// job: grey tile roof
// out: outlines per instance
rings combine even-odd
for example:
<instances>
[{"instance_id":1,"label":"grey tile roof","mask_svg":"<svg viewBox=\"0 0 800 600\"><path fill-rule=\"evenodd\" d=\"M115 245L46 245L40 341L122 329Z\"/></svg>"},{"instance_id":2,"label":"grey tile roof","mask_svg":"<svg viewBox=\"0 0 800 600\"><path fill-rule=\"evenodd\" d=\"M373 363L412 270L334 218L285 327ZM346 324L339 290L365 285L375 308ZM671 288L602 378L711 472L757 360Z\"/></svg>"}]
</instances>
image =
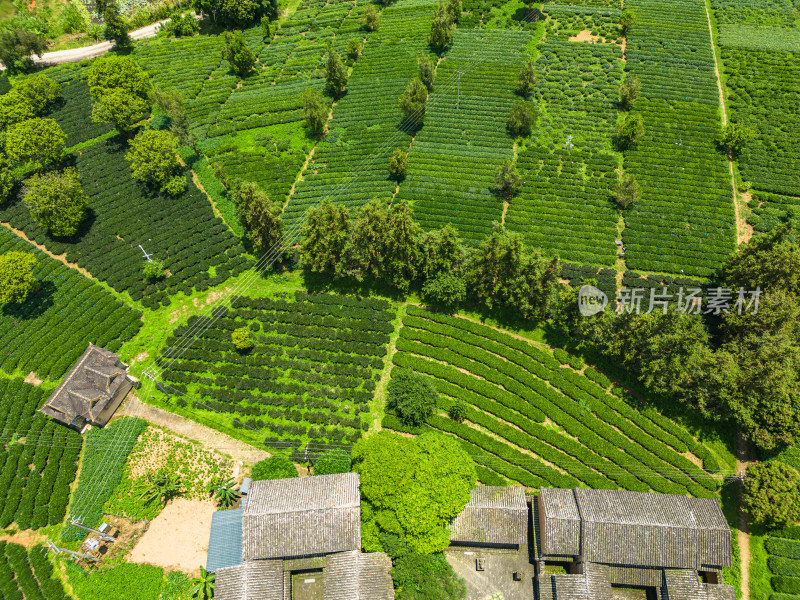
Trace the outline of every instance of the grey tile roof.
<instances>
[{"instance_id":1,"label":"grey tile roof","mask_svg":"<svg viewBox=\"0 0 800 600\"><path fill-rule=\"evenodd\" d=\"M390 573L392 566L391 561L385 553L372 553L364 554L359 551L352 551L329 555L324 577L324 591L323 600L394 600L393 582Z\"/></svg>"},{"instance_id":2,"label":"grey tile roof","mask_svg":"<svg viewBox=\"0 0 800 600\"><path fill-rule=\"evenodd\" d=\"M235 566L242 563L242 518L243 510L241 509L223 510L213 513L212 518L206 569L213 572L220 568Z\"/></svg>"},{"instance_id":3,"label":"grey tile roof","mask_svg":"<svg viewBox=\"0 0 800 600\"><path fill-rule=\"evenodd\" d=\"M242 520L243 536L243 559L284 558L356 550L360 549L360 502L358 473L338 474L252 482Z\"/></svg>"},{"instance_id":4,"label":"grey tile roof","mask_svg":"<svg viewBox=\"0 0 800 600\"><path fill-rule=\"evenodd\" d=\"M609 580L609 571L607 566L588 563L584 574L553 574L540 577L539 582L540 600L612 600L612 589Z\"/></svg>"},{"instance_id":5,"label":"grey tile roof","mask_svg":"<svg viewBox=\"0 0 800 600\"><path fill-rule=\"evenodd\" d=\"M119 355L90 343L84 353L63 379L61 383L41 408L41 412L67 425L72 425L76 418L82 418L89 422L93 422L114 397L118 393L125 393L132 387L127 378L127 365L119 361Z\"/></svg>"},{"instance_id":6,"label":"grey tile roof","mask_svg":"<svg viewBox=\"0 0 800 600\"><path fill-rule=\"evenodd\" d=\"M545 522L539 522L539 542L542 555L561 555L576 556L580 554L581 519L573 489L541 488L537 504Z\"/></svg>"},{"instance_id":7,"label":"grey tile roof","mask_svg":"<svg viewBox=\"0 0 800 600\"><path fill-rule=\"evenodd\" d=\"M214 600L284 600L284 577L283 562L279 560L259 560L245 562L240 565L220 568L216 572Z\"/></svg>"},{"instance_id":8,"label":"grey tile roof","mask_svg":"<svg viewBox=\"0 0 800 600\"><path fill-rule=\"evenodd\" d=\"M470 491L471 499L450 525L450 542L490 543L497 544L522 545L527 544L528 510L523 487L516 487L477 486Z\"/></svg>"},{"instance_id":9,"label":"grey tile roof","mask_svg":"<svg viewBox=\"0 0 800 600\"><path fill-rule=\"evenodd\" d=\"M610 583L618 585L628 585L652 587L661 587L663 578L663 569L659 568L638 567L615 565L610 566L609 575Z\"/></svg>"},{"instance_id":10,"label":"grey tile roof","mask_svg":"<svg viewBox=\"0 0 800 600\"><path fill-rule=\"evenodd\" d=\"M581 488L573 490L575 505L571 505L564 489L559 492L543 489L540 501L543 505L544 525L542 544L544 554L581 554L586 561L633 566L648 566L693 569L731 565L731 533L717 502L712 499L690 498L685 496L610 490L590 490ZM574 520L575 508L579 514L578 521ZM579 542L576 553L576 534Z\"/></svg>"},{"instance_id":11,"label":"grey tile roof","mask_svg":"<svg viewBox=\"0 0 800 600\"><path fill-rule=\"evenodd\" d=\"M735 600L735 591L732 586L721 584L704 584L700 582L696 571L680 569L665 569L664 573L663 596L669 600Z\"/></svg>"}]
</instances>

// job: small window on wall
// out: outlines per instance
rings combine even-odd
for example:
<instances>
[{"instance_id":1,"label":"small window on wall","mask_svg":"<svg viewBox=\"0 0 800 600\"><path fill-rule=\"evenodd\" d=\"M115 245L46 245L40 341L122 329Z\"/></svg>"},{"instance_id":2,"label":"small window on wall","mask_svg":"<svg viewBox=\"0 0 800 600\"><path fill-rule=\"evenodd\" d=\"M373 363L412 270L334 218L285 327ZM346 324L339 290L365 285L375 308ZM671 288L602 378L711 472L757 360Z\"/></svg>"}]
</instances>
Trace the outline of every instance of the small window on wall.
<instances>
[{"instance_id":1,"label":"small window on wall","mask_svg":"<svg viewBox=\"0 0 800 600\"><path fill-rule=\"evenodd\" d=\"M713 584L719 584L720 580L719 573L715 571L699 571L698 575L702 583Z\"/></svg>"}]
</instances>

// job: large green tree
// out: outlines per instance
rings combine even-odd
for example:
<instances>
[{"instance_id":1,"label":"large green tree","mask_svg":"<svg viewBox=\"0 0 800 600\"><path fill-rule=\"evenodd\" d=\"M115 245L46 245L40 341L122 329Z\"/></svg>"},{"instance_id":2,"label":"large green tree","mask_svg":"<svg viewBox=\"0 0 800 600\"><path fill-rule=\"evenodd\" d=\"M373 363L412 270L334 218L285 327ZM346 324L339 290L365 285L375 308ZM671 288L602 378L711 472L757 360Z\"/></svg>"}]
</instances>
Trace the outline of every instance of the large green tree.
<instances>
[{"instance_id":1,"label":"large green tree","mask_svg":"<svg viewBox=\"0 0 800 600\"><path fill-rule=\"evenodd\" d=\"M464 507L470 498L469 490L475 485L477 478L474 463L457 440L437 433L425 433L415 438L406 438L397 434L382 431L358 441L353 448L353 470L360 474L362 502L362 545L366 551L383 550L378 536L380 532L393 534L403 539L413 551L423 554L440 552L449 546L449 523Z\"/></svg>"},{"instance_id":2,"label":"large green tree","mask_svg":"<svg viewBox=\"0 0 800 600\"><path fill-rule=\"evenodd\" d=\"M560 267L558 258L548 259L542 256L539 250L527 249L519 234L509 232L501 225L495 224L494 230L481 244L470 261L467 275L468 289L477 301L490 309L497 307L510 311L525 319L541 319L546 315L554 297Z\"/></svg>"},{"instance_id":3,"label":"large green tree","mask_svg":"<svg viewBox=\"0 0 800 600\"><path fill-rule=\"evenodd\" d=\"M114 41L117 48L129 48L132 44L132 40L128 32L128 30L117 4L114 0L107 0L104 7L103 16L105 23L105 38Z\"/></svg>"},{"instance_id":4,"label":"large green tree","mask_svg":"<svg viewBox=\"0 0 800 600\"><path fill-rule=\"evenodd\" d=\"M177 157L178 142L175 136L169 131L159 131L146 129L140 132L134 139L129 142L131 148L125 158L130 162L134 178L145 183L156 186L167 194L176 195L185 190L186 184L185 178L180 172L180 164Z\"/></svg>"},{"instance_id":5,"label":"large green tree","mask_svg":"<svg viewBox=\"0 0 800 600\"><path fill-rule=\"evenodd\" d=\"M533 102L521 100L512 107L507 123L508 130L515 136L519 136L526 137L530 135L535 125L537 118L537 113L536 106Z\"/></svg>"},{"instance_id":6,"label":"large green tree","mask_svg":"<svg viewBox=\"0 0 800 600\"><path fill-rule=\"evenodd\" d=\"M0 31L0 60L11 73L29 70L34 64L32 55L42 56L47 47L47 41L35 33L22 28L10 28Z\"/></svg>"},{"instance_id":7,"label":"large green tree","mask_svg":"<svg viewBox=\"0 0 800 600\"><path fill-rule=\"evenodd\" d=\"M57 121L50 119L33 118L10 126L6 133L5 143L7 156L11 162L21 164L33 168L37 168L62 159L66 140L66 136Z\"/></svg>"},{"instance_id":8,"label":"large green tree","mask_svg":"<svg viewBox=\"0 0 800 600\"><path fill-rule=\"evenodd\" d=\"M622 173L619 178L617 185L612 194L618 207L622 209L626 209L634 205L641 197L641 190L634 176L628 173Z\"/></svg>"},{"instance_id":9,"label":"large green tree","mask_svg":"<svg viewBox=\"0 0 800 600\"><path fill-rule=\"evenodd\" d=\"M432 415L438 401L438 394L429 381L418 374L412 371L395 367L392 371L391 378L387 387L387 407L396 412L398 416L407 426L420 426Z\"/></svg>"},{"instance_id":10,"label":"large green tree","mask_svg":"<svg viewBox=\"0 0 800 600\"><path fill-rule=\"evenodd\" d=\"M620 102L624 108L629 109L633 103L639 96L641 92L641 81L636 74L628 74L623 82L620 86Z\"/></svg>"},{"instance_id":11,"label":"large green tree","mask_svg":"<svg viewBox=\"0 0 800 600\"><path fill-rule=\"evenodd\" d=\"M428 92L432 91L434 76L434 66L432 61L425 55L421 55L417 57L418 74L418 78L425 86Z\"/></svg>"},{"instance_id":12,"label":"large green tree","mask_svg":"<svg viewBox=\"0 0 800 600\"><path fill-rule=\"evenodd\" d=\"M529 60L528 62L519 73L517 79L517 85L520 93L524 98L528 98L536 84L537 78L537 74L535 68L535 63L533 60Z\"/></svg>"},{"instance_id":13,"label":"large green tree","mask_svg":"<svg viewBox=\"0 0 800 600\"><path fill-rule=\"evenodd\" d=\"M772 527L782 527L800 521L800 473L793 467L777 460L762 463L755 463L748 468L744 484L744 492L743 501L753 520L757 523Z\"/></svg>"},{"instance_id":14,"label":"large green tree","mask_svg":"<svg viewBox=\"0 0 800 600\"><path fill-rule=\"evenodd\" d=\"M283 236L284 228L281 216L281 207L270 201L268 197L255 183L242 181L235 181L231 187L230 194L236 207L241 222L247 233L247 239L254 253L261 255L271 250L278 245Z\"/></svg>"},{"instance_id":15,"label":"large green tree","mask_svg":"<svg viewBox=\"0 0 800 600\"><path fill-rule=\"evenodd\" d=\"M466 284L464 275L467 253L455 227L450 223L438 230L433 230L422 234L419 239L420 255L420 265L418 271L423 280L422 294L423 300L438 307L450 310L465 300L466 296Z\"/></svg>"},{"instance_id":16,"label":"large green tree","mask_svg":"<svg viewBox=\"0 0 800 600\"><path fill-rule=\"evenodd\" d=\"M18 304L24 302L37 287L37 281L33 273L37 260L33 254L16 251L11 251L0 255L0 303L7 304Z\"/></svg>"},{"instance_id":17,"label":"large green tree","mask_svg":"<svg viewBox=\"0 0 800 600\"><path fill-rule=\"evenodd\" d=\"M456 26L445 5L440 3L433 20L428 38L428 43L430 47L440 54L451 44L455 32Z\"/></svg>"},{"instance_id":18,"label":"large green tree","mask_svg":"<svg viewBox=\"0 0 800 600\"><path fill-rule=\"evenodd\" d=\"M47 230L52 236L69 237L76 233L85 216L88 200L83 191L76 171L72 168L67 168L60 172L53 171L40 175L35 175L25 181L22 194L24 202L30 210L31 216L41 228Z\"/></svg>"},{"instance_id":19,"label":"large green tree","mask_svg":"<svg viewBox=\"0 0 800 600\"><path fill-rule=\"evenodd\" d=\"M12 167L7 158L0 152L0 208L9 200L16 185L17 179L13 171Z\"/></svg>"},{"instance_id":20,"label":"large green tree","mask_svg":"<svg viewBox=\"0 0 800 600\"><path fill-rule=\"evenodd\" d=\"M149 77L136 60L129 56L111 55L97 59L90 68L87 79L93 99L92 117L95 122L108 122L121 132L128 134L136 124L145 118L149 112L151 85Z\"/></svg>"},{"instance_id":21,"label":"large green tree","mask_svg":"<svg viewBox=\"0 0 800 600\"><path fill-rule=\"evenodd\" d=\"M222 50L222 58L226 60L230 64L232 69L241 77L245 77L253 71L256 63L256 57L248 47L244 39L241 31L237 30L232 32L225 32L225 45Z\"/></svg>"},{"instance_id":22,"label":"large green tree","mask_svg":"<svg viewBox=\"0 0 800 600\"><path fill-rule=\"evenodd\" d=\"M133 57L109 54L93 61L88 71L87 80L92 95L96 98L100 97L109 90L116 89L124 89L132 95L147 99L151 90L151 83L147 73Z\"/></svg>"},{"instance_id":23,"label":"large green tree","mask_svg":"<svg viewBox=\"0 0 800 600\"><path fill-rule=\"evenodd\" d=\"M204 15L216 25L224 27L243 28L260 21L265 17L269 21L276 19L278 15L278 0L193 0L192 5L195 11Z\"/></svg>"},{"instance_id":24,"label":"large green tree","mask_svg":"<svg viewBox=\"0 0 800 600\"><path fill-rule=\"evenodd\" d=\"M345 252L347 267L347 274L361 280L366 277L375 280L380 279L384 271L384 262L386 258L384 253L385 241L388 235L388 212L386 203L375 199L362 206L359 211L358 217L353 225L350 241Z\"/></svg>"},{"instance_id":25,"label":"large green tree","mask_svg":"<svg viewBox=\"0 0 800 600\"><path fill-rule=\"evenodd\" d=\"M43 112L48 105L50 105L63 96L61 85L54 81L44 74L37 74L25 78L17 82L9 94L17 95L27 103L35 114L39 114ZM4 102L8 99L8 95L3 98Z\"/></svg>"},{"instance_id":26,"label":"large green tree","mask_svg":"<svg viewBox=\"0 0 800 600\"><path fill-rule=\"evenodd\" d=\"M408 85L399 100L399 106L406 120L415 125L423 121L425 112L425 106L428 96L428 90L420 79L414 78Z\"/></svg>"},{"instance_id":27,"label":"large green tree","mask_svg":"<svg viewBox=\"0 0 800 600\"><path fill-rule=\"evenodd\" d=\"M718 137L718 143L726 148L734 156L738 156L743 150L756 136L756 131L754 127L738 122L729 122L723 128Z\"/></svg>"},{"instance_id":28,"label":"large green tree","mask_svg":"<svg viewBox=\"0 0 800 600\"><path fill-rule=\"evenodd\" d=\"M302 94L303 109L303 113L306 125L309 129L319 136L324 133L328 118L329 112L329 107L322 94L312 89L308 89Z\"/></svg>"},{"instance_id":29,"label":"large green tree","mask_svg":"<svg viewBox=\"0 0 800 600\"><path fill-rule=\"evenodd\" d=\"M442 552L431 554L420 554L411 550L398 536L381 534L380 538L385 550L392 559L393 567L391 573L394 583L396 600L464 600L467 592L466 583L455 572Z\"/></svg>"},{"instance_id":30,"label":"large green tree","mask_svg":"<svg viewBox=\"0 0 800 600\"><path fill-rule=\"evenodd\" d=\"M645 129L643 118L641 114L635 113L627 113L624 122L618 126L616 133L616 142L619 148L624 149L628 149L644 137Z\"/></svg>"},{"instance_id":31,"label":"large green tree","mask_svg":"<svg viewBox=\"0 0 800 600\"><path fill-rule=\"evenodd\" d=\"M323 273L334 276L343 276L345 267L345 253L352 229L350 214L346 206L331 203L327 198L320 204L308 209L303 227L302 255L303 267L314 273Z\"/></svg>"},{"instance_id":32,"label":"large green tree","mask_svg":"<svg viewBox=\"0 0 800 600\"><path fill-rule=\"evenodd\" d=\"M326 86L331 95L335 98L340 98L343 94L346 88L349 76L347 68L342 61L338 53L334 49L331 44L328 48L326 66Z\"/></svg>"},{"instance_id":33,"label":"large green tree","mask_svg":"<svg viewBox=\"0 0 800 600\"><path fill-rule=\"evenodd\" d=\"M413 211L406 201L395 201L390 208L387 219L386 236L382 241L384 258L382 276L385 281L403 293L407 293L411 283L416 277L417 273L416 268L419 258L418 238L421 234L421 228L413 218Z\"/></svg>"},{"instance_id":34,"label":"large green tree","mask_svg":"<svg viewBox=\"0 0 800 600\"><path fill-rule=\"evenodd\" d=\"M500 191L505 199L509 199L517 193L521 189L523 182L522 178L517 169L515 163L506 158L496 171L495 180L496 188Z\"/></svg>"}]
</instances>

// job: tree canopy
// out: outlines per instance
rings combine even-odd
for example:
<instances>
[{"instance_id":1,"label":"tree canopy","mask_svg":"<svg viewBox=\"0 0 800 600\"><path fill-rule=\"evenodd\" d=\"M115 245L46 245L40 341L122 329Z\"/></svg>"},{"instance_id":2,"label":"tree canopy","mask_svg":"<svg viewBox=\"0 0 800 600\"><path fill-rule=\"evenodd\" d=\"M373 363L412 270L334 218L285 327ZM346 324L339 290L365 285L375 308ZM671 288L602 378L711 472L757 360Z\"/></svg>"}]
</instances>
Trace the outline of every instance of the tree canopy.
<instances>
[{"instance_id":1,"label":"tree canopy","mask_svg":"<svg viewBox=\"0 0 800 600\"><path fill-rule=\"evenodd\" d=\"M417 427L423 424L432 415L437 403L438 393L427 379L412 371L395 367L392 371L390 380L387 387L387 407L396 412L399 418L407 425Z\"/></svg>"},{"instance_id":2,"label":"tree canopy","mask_svg":"<svg viewBox=\"0 0 800 600\"><path fill-rule=\"evenodd\" d=\"M718 143L728 149L734 156L738 156L751 140L755 139L756 133L755 128L740 122L728 122L722 129L717 139Z\"/></svg>"},{"instance_id":3,"label":"tree canopy","mask_svg":"<svg viewBox=\"0 0 800 600\"><path fill-rule=\"evenodd\" d=\"M278 15L278 0L193 0L192 5L195 11L202 14L208 18L216 25L224 27L243 28L261 20L264 16L270 21L276 19Z\"/></svg>"},{"instance_id":4,"label":"tree canopy","mask_svg":"<svg viewBox=\"0 0 800 600\"><path fill-rule=\"evenodd\" d=\"M442 553L428 554L420 554L413 551L397 536L382 534L380 538L386 551L392 559L393 567L391 574L394 582L396 600L463 600L467 591L466 584L455 572Z\"/></svg>"},{"instance_id":5,"label":"tree canopy","mask_svg":"<svg viewBox=\"0 0 800 600\"><path fill-rule=\"evenodd\" d=\"M332 203L326 198L322 203L308 209L303 227L302 258L304 267L315 273L324 273L329 275L340 276L344 275L344 252L350 237L352 225L349 211L346 206Z\"/></svg>"},{"instance_id":6,"label":"tree canopy","mask_svg":"<svg viewBox=\"0 0 800 600\"><path fill-rule=\"evenodd\" d=\"M536 83L537 79L537 74L535 68L535 64L533 60L529 60L525 67L519 72L517 79L517 85L521 95L526 98L528 98Z\"/></svg>"},{"instance_id":7,"label":"tree canopy","mask_svg":"<svg viewBox=\"0 0 800 600\"><path fill-rule=\"evenodd\" d=\"M29 70L33 65L32 55L42 56L47 47L47 41L35 33L22 28L13 28L0 31L0 60L8 69L12 73Z\"/></svg>"},{"instance_id":8,"label":"tree canopy","mask_svg":"<svg viewBox=\"0 0 800 600\"><path fill-rule=\"evenodd\" d=\"M247 46L243 37L242 31L237 30L232 32L225 32L225 45L222 50L222 58L228 62L233 70L241 77L245 77L253 71L256 63L256 57Z\"/></svg>"},{"instance_id":9,"label":"tree canopy","mask_svg":"<svg viewBox=\"0 0 800 600\"><path fill-rule=\"evenodd\" d=\"M449 11L445 5L440 3L433 20L428 38L428 43L436 52L440 54L451 44L454 34L456 26Z\"/></svg>"},{"instance_id":10,"label":"tree canopy","mask_svg":"<svg viewBox=\"0 0 800 600\"><path fill-rule=\"evenodd\" d=\"M536 123L537 117L537 112L535 104L529 101L518 101L512 108L507 123L508 128L514 136L521 136L526 137L530 135Z\"/></svg>"},{"instance_id":11,"label":"tree canopy","mask_svg":"<svg viewBox=\"0 0 800 600\"><path fill-rule=\"evenodd\" d=\"M389 162L389 172L392 177L397 180L401 180L405 177L406 173L408 157L408 152L399 148L394 150Z\"/></svg>"},{"instance_id":12,"label":"tree canopy","mask_svg":"<svg viewBox=\"0 0 800 600\"><path fill-rule=\"evenodd\" d=\"M497 189L503 194L504 198L509 199L519 191L522 186L522 179L514 163L507 158L498 168L496 173L495 180Z\"/></svg>"},{"instance_id":13,"label":"tree canopy","mask_svg":"<svg viewBox=\"0 0 800 600\"><path fill-rule=\"evenodd\" d=\"M376 7L372 4L368 4L365 9L364 13L360 22L368 31L375 31L379 25L380 16Z\"/></svg>"},{"instance_id":14,"label":"tree canopy","mask_svg":"<svg viewBox=\"0 0 800 600\"><path fill-rule=\"evenodd\" d=\"M748 467L746 477L744 481L744 492L743 501L753 520L757 523L772 527L781 527L800 521L800 474L794 467L777 460L760 463L756 463Z\"/></svg>"},{"instance_id":15,"label":"tree canopy","mask_svg":"<svg viewBox=\"0 0 800 600\"><path fill-rule=\"evenodd\" d=\"M428 92L432 91L434 76L434 66L431 60L426 55L421 55L417 57L418 74L418 78L425 86Z\"/></svg>"},{"instance_id":16,"label":"tree canopy","mask_svg":"<svg viewBox=\"0 0 800 600\"><path fill-rule=\"evenodd\" d=\"M636 74L627 74L625 79L620 86L620 103L626 108L630 108L632 104L639 96L641 92L641 81Z\"/></svg>"},{"instance_id":17,"label":"tree canopy","mask_svg":"<svg viewBox=\"0 0 800 600\"><path fill-rule=\"evenodd\" d=\"M627 113L624 122L617 128L616 137L616 143L621 149L626 149L632 146L644 136L645 132L644 122L641 114L635 113Z\"/></svg>"},{"instance_id":18,"label":"tree canopy","mask_svg":"<svg viewBox=\"0 0 800 600\"><path fill-rule=\"evenodd\" d=\"M94 100L92 108L92 117L94 121L111 123L116 129L125 134L129 133L135 125L149 115L151 85L149 77L136 60L129 56L109 55L95 60L89 70L87 80Z\"/></svg>"},{"instance_id":19,"label":"tree canopy","mask_svg":"<svg viewBox=\"0 0 800 600\"><path fill-rule=\"evenodd\" d=\"M72 168L68 168L61 171L53 171L40 175L35 175L25 181L22 194L24 202L28 207L32 217L42 229L48 231L51 235L61 237L69 237L76 233L85 216L88 200L84 194L76 171Z\"/></svg>"},{"instance_id":20,"label":"tree canopy","mask_svg":"<svg viewBox=\"0 0 800 600\"><path fill-rule=\"evenodd\" d=\"M344 92L346 88L349 75L347 68L342 61L341 58L331 45L328 49L328 57L326 63L326 85L328 90L334 98L340 98Z\"/></svg>"},{"instance_id":21,"label":"tree canopy","mask_svg":"<svg viewBox=\"0 0 800 600\"><path fill-rule=\"evenodd\" d=\"M362 544L367 551L382 550L382 545L378 536L380 532L393 534L405 541L414 553L429 554L444 550L449 544L448 523L464 508L470 497L469 492L477 480L474 463L458 441L438 433L425 433L415 438L406 438L397 434L382 431L358 441L353 448L353 470L360 474L362 500Z\"/></svg>"},{"instance_id":22,"label":"tree canopy","mask_svg":"<svg viewBox=\"0 0 800 600\"><path fill-rule=\"evenodd\" d=\"M542 256L539 250L527 249L519 234L508 232L502 225L496 224L493 232L482 242L469 266L467 277L470 292L478 302L490 309L496 306L512 312L526 319L540 319L545 316L554 296L560 267L558 258L548 259Z\"/></svg>"},{"instance_id":23,"label":"tree canopy","mask_svg":"<svg viewBox=\"0 0 800 600\"><path fill-rule=\"evenodd\" d=\"M33 118L11 125L6 132L5 144L7 156L11 162L26 165L33 168L37 168L60 160L63 155L66 140L66 136L61 127L55 120L47 118Z\"/></svg>"},{"instance_id":24,"label":"tree canopy","mask_svg":"<svg viewBox=\"0 0 800 600\"><path fill-rule=\"evenodd\" d=\"M16 251L11 251L0 255L0 303L7 304L22 304L36 288L38 283L32 272L37 264L37 259L33 254Z\"/></svg>"},{"instance_id":25,"label":"tree canopy","mask_svg":"<svg viewBox=\"0 0 800 600\"><path fill-rule=\"evenodd\" d=\"M254 183L236 180L231 187L230 194L236 207L240 220L246 232L246 239L253 252L260 256L269 251L278 244L283 235L284 230L280 207L271 202L267 195Z\"/></svg>"},{"instance_id":26,"label":"tree canopy","mask_svg":"<svg viewBox=\"0 0 800 600\"><path fill-rule=\"evenodd\" d=\"M616 187L613 192L613 196L617 205L622 209L628 208L634 205L641 198L641 190L634 176L628 173L622 173L619 179Z\"/></svg>"},{"instance_id":27,"label":"tree canopy","mask_svg":"<svg viewBox=\"0 0 800 600\"><path fill-rule=\"evenodd\" d=\"M420 79L414 78L409 83L400 98L399 103L400 108L405 118L408 122L416 125L424 120L425 106L428 96L428 90Z\"/></svg>"},{"instance_id":28,"label":"tree canopy","mask_svg":"<svg viewBox=\"0 0 800 600\"><path fill-rule=\"evenodd\" d=\"M306 126L316 134L321 135L324 131L327 123L329 112L329 108L322 95L314 89L307 89L302 96L304 118L306 122Z\"/></svg>"},{"instance_id":29,"label":"tree canopy","mask_svg":"<svg viewBox=\"0 0 800 600\"><path fill-rule=\"evenodd\" d=\"M178 195L187 188L185 178L180 172L180 166L177 156L178 143L176 137L169 131L159 131L146 129L140 132L134 139L129 142L131 148L125 158L130 162L134 178L145 183L157 186L161 190L171 195Z\"/></svg>"}]
</instances>

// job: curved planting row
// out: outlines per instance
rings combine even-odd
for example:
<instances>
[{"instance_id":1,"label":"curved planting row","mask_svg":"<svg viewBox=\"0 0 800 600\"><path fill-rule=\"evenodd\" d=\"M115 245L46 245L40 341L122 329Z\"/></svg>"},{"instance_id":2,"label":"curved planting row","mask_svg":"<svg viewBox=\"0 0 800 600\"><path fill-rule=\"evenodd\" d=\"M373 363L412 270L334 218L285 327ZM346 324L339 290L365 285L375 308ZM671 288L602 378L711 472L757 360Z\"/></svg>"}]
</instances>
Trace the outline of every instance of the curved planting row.
<instances>
[{"instance_id":1,"label":"curved planting row","mask_svg":"<svg viewBox=\"0 0 800 600\"><path fill-rule=\"evenodd\" d=\"M697 496L710 496L717 487L717 481L681 454L688 449L686 443L673 433L660 427L649 417L636 411L596 382L560 365L550 354L527 343L472 322L411 307L403 323L394 362L431 377L439 391L446 397L462 399L469 405L467 420L490 434L534 455L554 467L548 472L540 471L536 474L553 485L569 485L576 480L590 486L670 493L690 493ZM602 381L601 374L596 374L594 378Z\"/></svg>"},{"instance_id":2,"label":"curved planting row","mask_svg":"<svg viewBox=\"0 0 800 600\"><path fill-rule=\"evenodd\" d=\"M17 380L0 380L0 395L3 399L0 409L0 421L5 424L0 434L0 491L0 527L7 528L13 521L21 529L34 529L63 522L70 494L70 487L75 477L82 439L78 433L57 424L37 411L50 393Z\"/></svg>"},{"instance_id":3,"label":"curved planting row","mask_svg":"<svg viewBox=\"0 0 800 600\"><path fill-rule=\"evenodd\" d=\"M776 593L770 596L770 600L796 600L800 598L800 531L796 528L790 528L777 532L765 541L765 549L768 554L767 565L771 575L771 586Z\"/></svg>"},{"instance_id":4,"label":"curved planting row","mask_svg":"<svg viewBox=\"0 0 800 600\"><path fill-rule=\"evenodd\" d=\"M369 426L361 417L367 411L384 358L394 315L388 301L298 292L292 299L238 298L230 310L218 311L216 320L203 323L196 318L175 330L159 360L164 369L165 389L172 397L165 401L169 408L228 431L235 428L250 440L260 444L267 436L267 443L279 448L310 440L348 444L356 441ZM232 341L233 331L247 327L255 347L248 351L237 351ZM207 327L197 339L192 336L199 326Z\"/></svg>"},{"instance_id":5,"label":"curved planting row","mask_svg":"<svg viewBox=\"0 0 800 600\"><path fill-rule=\"evenodd\" d=\"M34 370L41 379L56 379L62 376L84 351L90 341L113 351L118 350L123 341L131 339L141 328L141 313L129 307L104 288L42 252L4 227L0 227L0 254L11 251L20 251L34 254L39 261L33 272L39 283L39 289L22 305L4 305L0 311L0 369L8 373L18 370L27 373Z\"/></svg>"}]
</instances>

